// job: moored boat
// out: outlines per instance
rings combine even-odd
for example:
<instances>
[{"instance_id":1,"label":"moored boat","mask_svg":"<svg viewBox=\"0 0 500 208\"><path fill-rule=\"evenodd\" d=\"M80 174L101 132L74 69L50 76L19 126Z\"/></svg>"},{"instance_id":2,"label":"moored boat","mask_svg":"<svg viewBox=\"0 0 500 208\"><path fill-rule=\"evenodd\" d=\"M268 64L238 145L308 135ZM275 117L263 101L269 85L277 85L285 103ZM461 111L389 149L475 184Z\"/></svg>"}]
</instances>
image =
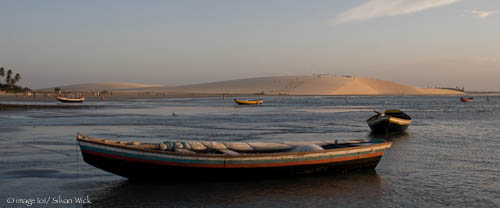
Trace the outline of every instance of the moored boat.
<instances>
[{"instance_id":1,"label":"moored boat","mask_svg":"<svg viewBox=\"0 0 500 208\"><path fill-rule=\"evenodd\" d=\"M412 118L407 114L396 109L397 110L387 110L383 113L375 111L377 114L373 116L366 120L368 125L373 132L392 133L404 132L408 128L412 121Z\"/></svg>"},{"instance_id":2,"label":"moored boat","mask_svg":"<svg viewBox=\"0 0 500 208\"><path fill-rule=\"evenodd\" d=\"M237 103L239 105L254 105L263 104L263 100L262 99L254 100L246 100L234 99L235 103Z\"/></svg>"},{"instance_id":3,"label":"moored boat","mask_svg":"<svg viewBox=\"0 0 500 208\"><path fill-rule=\"evenodd\" d=\"M162 178L168 180L186 179L195 180L268 177L280 177L288 175L300 175L321 172L335 172L356 169L375 169L385 150L391 147L392 143L381 139L376 139L368 141L361 140L345 141L284 142L278 143L250 142L203 142L195 141L152 143L126 142L122 141L95 138L78 133L77 138L84 161L91 165L114 174L133 179L144 180Z\"/></svg>"},{"instance_id":4,"label":"moored boat","mask_svg":"<svg viewBox=\"0 0 500 208\"><path fill-rule=\"evenodd\" d=\"M82 103L85 99L84 97L78 98L71 98L61 97L59 96L55 98L57 99L57 100L61 102L68 103Z\"/></svg>"},{"instance_id":5,"label":"moored boat","mask_svg":"<svg viewBox=\"0 0 500 208\"><path fill-rule=\"evenodd\" d=\"M468 98L464 97L461 97L460 100L462 102L472 102L473 101L473 97L466 97Z\"/></svg>"}]
</instances>

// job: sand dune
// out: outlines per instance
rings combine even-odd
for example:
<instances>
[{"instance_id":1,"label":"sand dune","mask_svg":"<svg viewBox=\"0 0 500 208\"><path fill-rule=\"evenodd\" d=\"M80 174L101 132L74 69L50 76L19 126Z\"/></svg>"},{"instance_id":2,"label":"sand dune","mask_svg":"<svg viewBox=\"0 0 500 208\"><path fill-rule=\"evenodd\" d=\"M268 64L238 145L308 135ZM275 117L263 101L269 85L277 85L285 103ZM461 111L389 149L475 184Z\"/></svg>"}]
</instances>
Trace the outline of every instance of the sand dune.
<instances>
[{"instance_id":1,"label":"sand dune","mask_svg":"<svg viewBox=\"0 0 500 208\"><path fill-rule=\"evenodd\" d=\"M137 83L119 82L107 82L103 83L90 83L80 84L61 86L57 87L64 91L102 91L106 90L110 91L117 90L124 90L142 88L148 88L157 86L159 85L141 84ZM53 91L55 87L51 88L40 89L43 91Z\"/></svg>"},{"instance_id":2,"label":"sand dune","mask_svg":"<svg viewBox=\"0 0 500 208\"><path fill-rule=\"evenodd\" d=\"M211 94L215 93L220 94L224 93L235 94L253 94L257 93L272 94L305 95L408 95L439 94L463 94L460 92L451 90L431 89L404 85L393 82L368 78L322 75L320 76L289 76L267 77L234 80L201 84L165 88L161 87L151 88L151 90L161 90L169 92L179 92L204 93Z\"/></svg>"},{"instance_id":3,"label":"sand dune","mask_svg":"<svg viewBox=\"0 0 500 208\"><path fill-rule=\"evenodd\" d=\"M147 91L151 92L174 93L190 93L213 94L262 94L260 93L275 95L281 94L294 95L426 95L449 94L463 94L462 92L451 90L423 88L405 85L389 81L368 78L339 76L321 75L316 75L312 76L287 76L265 77L242 79L190 85L170 87L131 83L102 83L71 85L59 87L65 91L94 91L111 90L123 93L134 93ZM55 88L50 88L47 90L52 90Z\"/></svg>"}]
</instances>

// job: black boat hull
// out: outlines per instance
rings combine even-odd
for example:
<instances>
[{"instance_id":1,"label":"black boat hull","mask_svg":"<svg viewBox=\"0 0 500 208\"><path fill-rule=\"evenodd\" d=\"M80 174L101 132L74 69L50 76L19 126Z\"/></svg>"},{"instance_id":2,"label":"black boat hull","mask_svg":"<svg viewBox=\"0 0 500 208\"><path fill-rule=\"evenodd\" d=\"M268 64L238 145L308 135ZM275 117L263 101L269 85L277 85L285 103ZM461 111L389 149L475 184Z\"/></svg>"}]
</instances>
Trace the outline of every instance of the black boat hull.
<instances>
[{"instance_id":1,"label":"black boat hull","mask_svg":"<svg viewBox=\"0 0 500 208\"><path fill-rule=\"evenodd\" d=\"M60 99L56 99L59 101L65 103L83 103L83 100L79 101L73 101Z\"/></svg>"},{"instance_id":2,"label":"black boat hull","mask_svg":"<svg viewBox=\"0 0 500 208\"><path fill-rule=\"evenodd\" d=\"M390 119L381 118L381 119L376 120L372 121L368 121L368 124L370 128L373 132L380 133L400 133L404 132L408 129L409 125L405 125L396 123L390 121Z\"/></svg>"},{"instance_id":3,"label":"black boat hull","mask_svg":"<svg viewBox=\"0 0 500 208\"><path fill-rule=\"evenodd\" d=\"M322 164L287 167L251 168L236 168L232 169L218 168L206 168L188 167L170 166L131 161L105 157L93 154L82 152L83 158L86 163L103 170L120 176L135 180L150 180L161 179L178 181L184 179L191 181L248 179L269 178L286 177L311 174L330 173L343 173L352 171L369 170L375 169L382 156L373 157L355 160Z\"/></svg>"}]
</instances>

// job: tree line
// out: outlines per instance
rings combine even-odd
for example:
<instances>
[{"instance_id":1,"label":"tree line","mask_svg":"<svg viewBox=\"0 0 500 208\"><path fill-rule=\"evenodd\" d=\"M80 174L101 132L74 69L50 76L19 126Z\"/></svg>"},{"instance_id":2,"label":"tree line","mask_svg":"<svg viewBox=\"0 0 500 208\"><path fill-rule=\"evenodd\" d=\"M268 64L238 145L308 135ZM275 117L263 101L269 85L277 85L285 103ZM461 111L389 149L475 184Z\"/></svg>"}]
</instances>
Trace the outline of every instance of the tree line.
<instances>
[{"instance_id":1,"label":"tree line","mask_svg":"<svg viewBox=\"0 0 500 208\"><path fill-rule=\"evenodd\" d=\"M13 70L11 69L5 70L5 68L4 67L0 67L0 91L15 92L20 92L25 91L30 89L28 88L24 88L24 90L21 86L17 86L17 84L21 79L21 75L18 73L14 74Z\"/></svg>"}]
</instances>

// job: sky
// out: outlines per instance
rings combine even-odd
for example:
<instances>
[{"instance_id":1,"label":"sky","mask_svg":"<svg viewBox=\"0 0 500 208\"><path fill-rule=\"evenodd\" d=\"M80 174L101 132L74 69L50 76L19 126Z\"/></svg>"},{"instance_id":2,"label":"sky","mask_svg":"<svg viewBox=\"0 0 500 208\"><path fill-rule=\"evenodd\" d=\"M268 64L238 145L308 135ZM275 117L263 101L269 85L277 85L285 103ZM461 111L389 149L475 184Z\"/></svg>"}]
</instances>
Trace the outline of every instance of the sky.
<instances>
[{"instance_id":1,"label":"sky","mask_svg":"<svg viewBox=\"0 0 500 208\"><path fill-rule=\"evenodd\" d=\"M86 1L58 0L35 1L25 0L0 0L0 65L21 74L22 78L19 84L34 89L89 82L132 82L171 85L169 86L265 76L327 74L348 75L389 80L404 84L426 87L463 87L467 90L484 91L500 91L500 0L315 0L311 1L295 0L212 0L208 1L192 0L147 0L143 1L123 0L90 0Z\"/></svg>"}]
</instances>

